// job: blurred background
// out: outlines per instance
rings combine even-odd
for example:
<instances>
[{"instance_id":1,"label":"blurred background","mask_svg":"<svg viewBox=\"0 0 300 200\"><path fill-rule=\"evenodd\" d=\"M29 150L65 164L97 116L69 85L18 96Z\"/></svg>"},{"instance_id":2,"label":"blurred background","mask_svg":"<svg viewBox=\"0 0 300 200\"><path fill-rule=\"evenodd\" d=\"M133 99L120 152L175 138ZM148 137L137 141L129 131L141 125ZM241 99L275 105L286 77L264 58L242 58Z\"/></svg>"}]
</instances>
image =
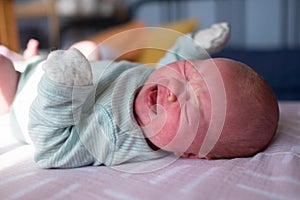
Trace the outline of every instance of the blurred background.
<instances>
[{"instance_id":1,"label":"blurred background","mask_svg":"<svg viewBox=\"0 0 300 200\"><path fill-rule=\"evenodd\" d=\"M196 29L206 28L216 22L227 21L231 24L232 32L230 40L224 51L214 56L228 57L245 62L263 75L275 91L279 100L300 100L300 63L298 58L300 54L300 0L294 0L0 0L2 2L13 2L17 24L19 50L24 49L27 42L31 37L39 40L41 49L49 49L53 47L64 48L77 41L88 38L102 31L136 20L143 22L147 26L159 26L187 19L195 19L198 23ZM4 15L6 22L8 17Z\"/></svg>"},{"instance_id":2,"label":"blurred background","mask_svg":"<svg viewBox=\"0 0 300 200\"><path fill-rule=\"evenodd\" d=\"M58 18L59 28L59 33L60 43L55 44L56 41L51 41L56 45L64 46L73 41L81 39L91 34L109 27L117 25L134 19L138 19L150 26L156 26L184 19L191 18L199 20L199 29L210 26L213 22L228 21L232 24L232 36L228 46L232 48L260 49L289 48L300 47L300 29L299 25L300 21L299 8L300 2L297 0L83 0L12 0L18 4L23 3L21 9L24 9L24 3L38 4L35 10L44 2L49 2L54 3L55 14ZM21 38L21 46L24 47L28 38L35 37L39 39L43 47L49 46L49 34L53 33L49 28L48 14L44 12L44 16L40 15L35 17L30 17L23 13L18 18L18 25Z\"/></svg>"}]
</instances>

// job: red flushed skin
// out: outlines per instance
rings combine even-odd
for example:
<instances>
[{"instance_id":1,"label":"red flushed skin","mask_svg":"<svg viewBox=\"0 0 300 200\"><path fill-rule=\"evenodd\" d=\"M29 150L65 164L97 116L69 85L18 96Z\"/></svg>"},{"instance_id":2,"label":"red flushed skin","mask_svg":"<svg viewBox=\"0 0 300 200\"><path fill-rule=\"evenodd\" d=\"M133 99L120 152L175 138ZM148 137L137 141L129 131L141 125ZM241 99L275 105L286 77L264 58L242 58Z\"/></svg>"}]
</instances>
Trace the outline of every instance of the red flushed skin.
<instances>
[{"instance_id":1,"label":"red flushed skin","mask_svg":"<svg viewBox=\"0 0 300 200\"><path fill-rule=\"evenodd\" d=\"M135 99L135 110L136 118L143 130L146 136L153 144L162 149L180 154L186 152L197 154L201 145L204 134L197 134L201 129L201 132L205 132L204 128L206 125L205 121L209 121L210 116L210 99L204 82L196 69L191 62L182 61L168 65L157 70L151 75ZM198 94L202 95L201 101L198 101ZM201 104L201 109L199 109L199 104Z\"/></svg>"},{"instance_id":2,"label":"red flushed skin","mask_svg":"<svg viewBox=\"0 0 300 200\"><path fill-rule=\"evenodd\" d=\"M262 78L245 64L228 59L219 58L217 59L209 59L202 61L178 61L161 68L153 73L149 78L146 83L137 96L135 102L135 112L137 120L141 126L149 140L156 146L162 149L173 152L187 158L200 158L204 157L208 159L221 158L228 158L250 156L260 151L266 147L272 138L276 131L279 115L277 100L272 90ZM208 154L199 156L199 152L210 123L212 115L212 104L211 93L217 86L217 81L210 80L210 85L207 85L207 79L221 78L224 85L226 96L224 103L226 110L224 125L219 138L216 143ZM216 67L218 75L210 73L217 73L210 70L212 67ZM188 102L184 108L184 101ZM190 123L182 123L182 121L187 121ZM181 131L183 129L189 131Z\"/></svg>"}]
</instances>

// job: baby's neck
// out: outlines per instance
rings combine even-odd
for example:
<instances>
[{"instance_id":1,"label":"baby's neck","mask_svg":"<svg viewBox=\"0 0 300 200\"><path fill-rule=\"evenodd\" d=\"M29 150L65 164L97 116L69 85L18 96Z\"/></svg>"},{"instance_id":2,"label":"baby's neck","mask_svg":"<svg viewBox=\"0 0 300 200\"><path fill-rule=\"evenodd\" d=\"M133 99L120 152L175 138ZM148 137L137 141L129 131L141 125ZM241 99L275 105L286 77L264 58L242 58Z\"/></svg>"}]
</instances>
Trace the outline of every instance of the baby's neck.
<instances>
[{"instance_id":1,"label":"baby's neck","mask_svg":"<svg viewBox=\"0 0 300 200\"><path fill-rule=\"evenodd\" d=\"M160 148L153 144L150 140L151 139L145 138L146 141L148 145L152 150L156 151L160 150Z\"/></svg>"}]
</instances>

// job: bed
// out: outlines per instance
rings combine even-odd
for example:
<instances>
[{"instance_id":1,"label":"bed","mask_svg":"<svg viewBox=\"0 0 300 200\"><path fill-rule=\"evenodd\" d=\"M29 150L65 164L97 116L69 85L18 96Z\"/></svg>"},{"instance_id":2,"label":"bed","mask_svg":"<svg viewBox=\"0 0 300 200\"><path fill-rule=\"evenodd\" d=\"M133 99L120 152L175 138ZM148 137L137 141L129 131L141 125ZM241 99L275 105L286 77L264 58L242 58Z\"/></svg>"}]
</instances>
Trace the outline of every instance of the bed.
<instances>
[{"instance_id":1,"label":"bed","mask_svg":"<svg viewBox=\"0 0 300 200\"><path fill-rule=\"evenodd\" d=\"M0 199L15 199L131 199L231 199L261 199L298 200L300 195L300 121L300 102L279 101L280 111L280 119L277 133L268 148L252 157L221 160L211 160L179 159L172 163L159 169L145 173L128 173L120 168L115 169L103 166L68 169L56 169L48 170L39 168L33 161L34 151L32 146L13 141L0 146ZM11 130L7 118L1 118L1 134L8 134ZM130 164L126 166L134 170L138 165Z\"/></svg>"}]
</instances>

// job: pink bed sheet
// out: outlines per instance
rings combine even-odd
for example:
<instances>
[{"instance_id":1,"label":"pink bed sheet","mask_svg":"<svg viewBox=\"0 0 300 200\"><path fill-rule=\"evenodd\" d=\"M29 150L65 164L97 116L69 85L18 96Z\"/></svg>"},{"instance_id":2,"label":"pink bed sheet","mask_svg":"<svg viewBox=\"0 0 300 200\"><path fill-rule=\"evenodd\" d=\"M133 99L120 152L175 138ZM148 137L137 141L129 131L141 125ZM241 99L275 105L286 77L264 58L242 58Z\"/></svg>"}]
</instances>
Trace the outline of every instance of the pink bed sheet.
<instances>
[{"instance_id":1,"label":"pink bed sheet","mask_svg":"<svg viewBox=\"0 0 300 200\"><path fill-rule=\"evenodd\" d=\"M211 200L222 199L229 199L258 200L263 199L296 200L300 199L300 102L280 102L280 117L279 128L275 138L266 150L252 157L213 161L180 159L174 163L154 172L133 174L124 172L106 167L90 167L61 170L50 170L40 169L33 161L33 148L29 145L15 144L8 147L3 147L0 151L0 199L122 199L200 199Z\"/></svg>"}]
</instances>

